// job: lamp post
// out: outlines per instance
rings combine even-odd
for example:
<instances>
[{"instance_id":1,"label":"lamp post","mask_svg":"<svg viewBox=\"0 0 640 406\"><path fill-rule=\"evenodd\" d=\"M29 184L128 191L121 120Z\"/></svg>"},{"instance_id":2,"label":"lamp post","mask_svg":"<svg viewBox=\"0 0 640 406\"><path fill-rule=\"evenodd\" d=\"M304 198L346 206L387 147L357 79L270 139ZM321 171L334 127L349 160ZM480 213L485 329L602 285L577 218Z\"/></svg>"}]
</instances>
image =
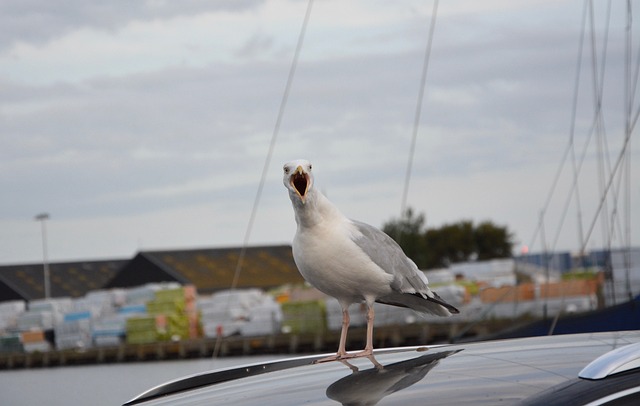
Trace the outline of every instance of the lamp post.
<instances>
[{"instance_id":1,"label":"lamp post","mask_svg":"<svg viewBox=\"0 0 640 406\"><path fill-rule=\"evenodd\" d=\"M42 213L35 216L35 220L41 222L42 237L43 257L44 279L44 285L45 297L46 299L50 298L50 273L47 254L47 246L46 225L46 221L50 217L48 213Z\"/></svg>"}]
</instances>

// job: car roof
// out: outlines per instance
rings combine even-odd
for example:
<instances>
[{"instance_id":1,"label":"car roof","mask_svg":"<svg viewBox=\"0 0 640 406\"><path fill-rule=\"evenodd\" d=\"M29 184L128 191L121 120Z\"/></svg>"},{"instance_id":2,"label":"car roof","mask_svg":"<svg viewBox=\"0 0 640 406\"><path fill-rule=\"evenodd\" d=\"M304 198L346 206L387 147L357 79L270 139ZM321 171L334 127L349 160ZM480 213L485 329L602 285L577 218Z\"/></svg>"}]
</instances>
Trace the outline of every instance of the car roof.
<instances>
[{"instance_id":1,"label":"car roof","mask_svg":"<svg viewBox=\"0 0 640 406\"><path fill-rule=\"evenodd\" d=\"M161 385L138 396L126 404L161 405L209 405L213 404L254 405L333 405L337 404L352 405L399 404L408 405L469 404L478 405L502 403L514 404L571 379L577 379L581 370L598 357L614 349L640 341L640 331L551 336L450 345L380 349L375 351L375 360L384 366L377 369L370 360L363 358L349 360L349 365L339 362L314 363L327 354L300 357L197 374Z\"/></svg>"}]
</instances>

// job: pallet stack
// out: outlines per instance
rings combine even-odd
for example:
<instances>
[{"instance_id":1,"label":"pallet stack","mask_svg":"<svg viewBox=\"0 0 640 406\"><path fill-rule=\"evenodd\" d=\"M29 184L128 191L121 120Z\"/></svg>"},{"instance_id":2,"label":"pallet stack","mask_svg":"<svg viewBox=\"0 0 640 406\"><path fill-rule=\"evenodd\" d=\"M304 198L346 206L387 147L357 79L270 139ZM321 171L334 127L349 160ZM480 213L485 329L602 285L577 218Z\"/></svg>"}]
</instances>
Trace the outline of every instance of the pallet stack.
<instances>
[{"instance_id":1,"label":"pallet stack","mask_svg":"<svg viewBox=\"0 0 640 406\"><path fill-rule=\"evenodd\" d=\"M126 338L128 344L140 344L171 340L176 341L183 339L196 338L200 335L198 312L196 306L196 300L197 296L195 287L191 285L156 290L152 299L146 302L146 314L126 319Z\"/></svg>"},{"instance_id":2,"label":"pallet stack","mask_svg":"<svg viewBox=\"0 0 640 406\"><path fill-rule=\"evenodd\" d=\"M253 336L259 336L275 334L280 332L282 317L280 306L271 296L258 289L235 289L215 293L209 297L201 297L198 301L198 307L201 314L201 320L204 336L213 338L220 336L225 337L234 335Z\"/></svg>"},{"instance_id":3,"label":"pallet stack","mask_svg":"<svg viewBox=\"0 0 640 406\"><path fill-rule=\"evenodd\" d=\"M327 330L327 318L325 301L321 300L312 300L314 301L296 302L288 302L282 304L283 321L282 324L282 331L287 333L298 334L321 334Z\"/></svg>"}]
</instances>

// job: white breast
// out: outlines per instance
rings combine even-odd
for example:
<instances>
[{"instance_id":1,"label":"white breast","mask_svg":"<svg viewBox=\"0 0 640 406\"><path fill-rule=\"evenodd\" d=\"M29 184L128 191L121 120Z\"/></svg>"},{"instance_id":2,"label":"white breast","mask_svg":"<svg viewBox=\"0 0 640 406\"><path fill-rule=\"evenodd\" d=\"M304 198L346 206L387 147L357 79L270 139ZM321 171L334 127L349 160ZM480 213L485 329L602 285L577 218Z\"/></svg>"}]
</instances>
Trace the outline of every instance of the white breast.
<instances>
[{"instance_id":1,"label":"white breast","mask_svg":"<svg viewBox=\"0 0 640 406\"><path fill-rule=\"evenodd\" d=\"M350 223L342 222L337 224L322 224L309 228L299 229L293 241L293 253L294 259L302 275L308 282L321 291L340 300L351 302L359 301L366 297L377 297L391 292L390 284L393 278L369 259L363 251L349 238L354 231Z\"/></svg>"}]
</instances>

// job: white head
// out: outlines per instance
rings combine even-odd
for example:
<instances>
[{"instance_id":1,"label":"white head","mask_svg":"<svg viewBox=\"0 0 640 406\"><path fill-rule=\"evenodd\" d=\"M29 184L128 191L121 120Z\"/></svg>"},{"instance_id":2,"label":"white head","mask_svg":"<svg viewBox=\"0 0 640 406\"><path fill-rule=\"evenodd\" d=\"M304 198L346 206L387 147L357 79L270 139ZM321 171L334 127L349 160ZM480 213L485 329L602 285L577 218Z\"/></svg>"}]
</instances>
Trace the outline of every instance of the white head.
<instances>
[{"instance_id":1,"label":"white head","mask_svg":"<svg viewBox=\"0 0 640 406\"><path fill-rule=\"evenodd\" d=\"M283 180L284 185L288 189L291 200L295 204L299 202L304 204L313 185L313 176L311 172L312 166L310 162L306 160L300 159L286 163L283 169L284 173Z\"/></svg>"}]
</instances>

